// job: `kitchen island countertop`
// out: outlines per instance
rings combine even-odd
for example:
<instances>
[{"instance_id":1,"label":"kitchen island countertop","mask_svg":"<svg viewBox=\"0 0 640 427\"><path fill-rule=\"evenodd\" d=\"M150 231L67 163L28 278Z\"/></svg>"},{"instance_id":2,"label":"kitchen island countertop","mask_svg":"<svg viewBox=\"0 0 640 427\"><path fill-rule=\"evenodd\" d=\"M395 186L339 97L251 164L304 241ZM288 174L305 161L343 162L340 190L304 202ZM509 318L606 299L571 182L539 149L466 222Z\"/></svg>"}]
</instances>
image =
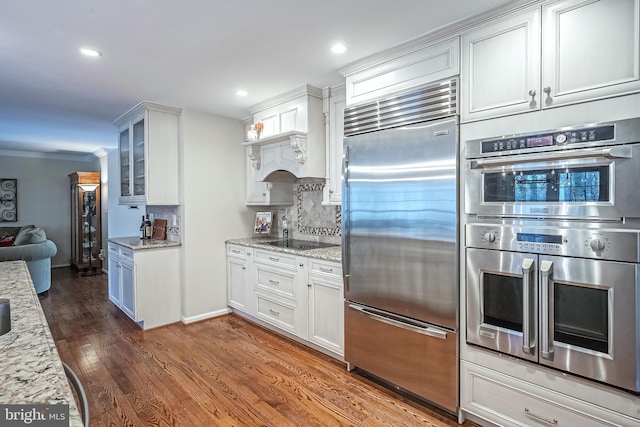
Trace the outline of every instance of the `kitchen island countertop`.
<instances>
[{"instance_id":1,"label":"kitchen island countertop","mask_svg":"<svg viewBox=\"0 0 640 427\"><path fill-rule=\"evenodd\" d=\"M11 330L0 337L0 404L69 404L70 426L82 426L81 418L46 319L37 296L26 265L25 261L9 261L0 263L0 297L10 299L11 321Z\"/></svg>"},{"instance_id":2,"label":"kitchen island countertop","mask_svg":"<svg viewBox=\"0 0 640 427\"><path fill-rule=\"evenodd\" d=\"M279 239L266 237L258 237L254 238L228 239L226 243L239 245L285 253L297 255L339 263L341 262L341 246L339 245L324 248L308 249L302 250L290 248L269 245L266 243L276 241Z\"/></svg>"}]
</instances>

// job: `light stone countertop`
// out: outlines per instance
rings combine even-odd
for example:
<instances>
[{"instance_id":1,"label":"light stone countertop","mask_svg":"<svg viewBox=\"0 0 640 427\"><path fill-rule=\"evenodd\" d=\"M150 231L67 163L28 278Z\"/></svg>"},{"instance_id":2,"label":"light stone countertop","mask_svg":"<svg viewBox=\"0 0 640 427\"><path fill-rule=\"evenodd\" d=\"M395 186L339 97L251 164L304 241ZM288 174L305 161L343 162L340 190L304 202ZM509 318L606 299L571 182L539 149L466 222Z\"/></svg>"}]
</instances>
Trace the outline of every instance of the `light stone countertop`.
<instances>
[{"instance_id":1,"label":"light stone countertop","mask_svg":"<svg viewBox=\"0 0 640 427\"><path fill-rule=\"evenodd\" d=\"M157 239L143 240L136 236L132 237L109 238L108 241L126 247L135 251L140 250L155 249L177 247L181 246L181 243L167 240L155 240Z\"/></svg>"},{"instance_id":2,"label":"light stone countertop","mask_svg":"<svg viewBox=\"0 0 640 427\"><path fill-rule=\"evenodd\" d=\"M10 299L11 330L0 337L0 404L69 404L70 426L82 426L81 418L46 319L24 261L0 262L0 298Z\"/></svg>"},{"instance_id":3,"label":"light stone countertop","mask_svg":"<svg viewBox=\"0 0 640 427\"><path fill-rule=\"evenodd\" d=\"M226 243L233 244L255 248L270 250L276 252L287 253L295 255L305 256L311 258L334 262L341 263L342 247L339 245L330 247L304 250L300 250L289 248L274 246L265 243L276 241L279 239L266 237L258 237L256 238L250 238L230 239L226 241Z\"/></svg>"}]
</instances>

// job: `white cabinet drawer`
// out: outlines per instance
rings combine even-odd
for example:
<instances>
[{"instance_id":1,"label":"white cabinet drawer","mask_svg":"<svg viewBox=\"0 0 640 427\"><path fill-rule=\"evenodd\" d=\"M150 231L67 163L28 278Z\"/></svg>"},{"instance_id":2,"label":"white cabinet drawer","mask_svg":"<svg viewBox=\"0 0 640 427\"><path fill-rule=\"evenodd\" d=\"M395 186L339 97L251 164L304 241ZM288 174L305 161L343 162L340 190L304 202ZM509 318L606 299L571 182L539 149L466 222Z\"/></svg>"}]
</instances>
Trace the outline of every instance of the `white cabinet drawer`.
<instances>
[{"instance_id":1,"label":"white cabinet drawer","mask_svg":"<svg viewBox=\"0 0 640 427\"><path fill-rule=\"evenodd\" d=\"M342 269L340 264L326 261L321 261L313 259L310 259L311 269L311 274L318 274L330 276L334 278L342 278Z\"/></svg>"},{"instance_id":2,"label":"white cabinet drawer","mask_svg":"<svg viewBox=\"0 0 640 427\"><path fill-rule=\"evenodd\" d=\"M295 272L282 271L278 272L269 269L262 266L257 266L256 269L257 277L256 286L264 290L275 293L281 296L295 300L296 290L295 286L296 282L296 276Z\"/></svg>"},{"instance_id":3,"label":"white cabinet drawer","mask_svg":"<svg viewBox=\"0 0 640 427\"><path fill-rule=\"evenodd\" d=\"M295 320L296 312L295 314L296 308L294 304L278 300L279 299L270 297L261 293L256 293L257 305L257 317L277 327L285 330L293 334L296 334Z\"/></svg>"},{"instance_id":4,"label":"white cabinet drawer","mask_svg":"<svg viewBox=\"0 0 640 427\"><path fill-rule=\"evenodd\" d=\"M256 250L255 253L255 261L260 262L271 264L275 264L282 267L288 267L297 268L296 257L292 255L288 255L283 253L270 251Z\"/></svg>"},{"instance_id":5,"label":"white cabinet drawer","mask_svg":"<svg viewBox=\"0 0 640 427\"><path fill-rule=\"evenodd\" d=\"M134 255L134 251L131 249L123 247L120 247L120 256L121 260L126 261L130 262L128 263L133 263Z\"/></svg>"},{"instance_id":6,"label":"white cabinet drawer","mask_svg":"<svg viewBox=\"0 0 640 427\"><path fill-rule=\"evenodd\" d=\"M240 257L245 258L251 256L251 253L252 249L241 245L231 244L227 244L227 255L229 256Z\"/></svg>"},{"instance_id":7,"label":"white cabinet drawer","mask_svg":"<svg viewBox=\"0 0 640 427\"><path fill-rule=\"evenodd\" d=\"M462 360L461 369L461 406L463 410L502 426L544 425L562 427L591 427L636 425L634 421L611 411L554 391L546 389Z\"/></svg>"}]
</instances>

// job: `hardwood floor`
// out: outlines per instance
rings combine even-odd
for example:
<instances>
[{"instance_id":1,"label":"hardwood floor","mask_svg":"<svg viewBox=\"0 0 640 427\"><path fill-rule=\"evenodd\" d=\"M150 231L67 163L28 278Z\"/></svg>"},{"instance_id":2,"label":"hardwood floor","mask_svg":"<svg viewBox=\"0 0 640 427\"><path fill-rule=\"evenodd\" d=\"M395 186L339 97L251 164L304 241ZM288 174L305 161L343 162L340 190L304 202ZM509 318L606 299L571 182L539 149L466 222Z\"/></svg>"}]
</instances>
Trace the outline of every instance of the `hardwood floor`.
<instances>
[{"instance_id":1,"label":"hardwood floor","mask_svg":"<svg viewBox=\"0 0 640 427\"><path fill-rule=\"evenodd\" d=\"M456 422L346 370L344 364L258 326L235 315L228 315L190 325L176 324L143 332L107 299L107 276L81 277L68 269L53 269L51 289L40 300L61 357L78 375L88 395L91 426L329 426L456 426Z\"/></svg>"}]
</instances>

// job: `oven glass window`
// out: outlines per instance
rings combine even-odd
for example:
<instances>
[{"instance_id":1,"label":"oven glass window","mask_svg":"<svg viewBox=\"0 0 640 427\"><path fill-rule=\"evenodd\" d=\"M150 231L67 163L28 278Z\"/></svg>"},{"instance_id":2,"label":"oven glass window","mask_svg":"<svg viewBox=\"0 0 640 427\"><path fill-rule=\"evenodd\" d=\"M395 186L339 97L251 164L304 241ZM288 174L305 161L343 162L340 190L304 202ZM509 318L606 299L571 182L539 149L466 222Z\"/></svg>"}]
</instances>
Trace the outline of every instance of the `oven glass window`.
<instances>
[{"instance_id":1,"label":"oven glass window","mask_svg":"<svg viewBox=\"0 0 640 427\"><path fill-rule=\"evenodd\" d=\"M483 297L483 323L505 328L510 330L522 332L523 328L523 296L522 277L517 277L493 274L484 272L483 277L482 289Z\"/></svg>"},{"instance_id":2,"label":"oven glass window","mask_svg":"<svg viewBox=\"0 0 640 427\"><path fill-rule=\"evenodd\" d=\"M554 337L556 341L608 354L609 341L608 294L607 290L584 287L555 282L554 287Z\"/></svg>"},{"instance_id":3,"label":"oven glass window","mask_svg":"<svg viewBox=\"0 0 640 427\"><path fill-rule=\"evenodd\" d=\"M488 173L484 175L484 202L610 202L609 185L610 170L608 165L566 169L549 169L514 172L508 172Z\"/></svg>"}]
</instances>

